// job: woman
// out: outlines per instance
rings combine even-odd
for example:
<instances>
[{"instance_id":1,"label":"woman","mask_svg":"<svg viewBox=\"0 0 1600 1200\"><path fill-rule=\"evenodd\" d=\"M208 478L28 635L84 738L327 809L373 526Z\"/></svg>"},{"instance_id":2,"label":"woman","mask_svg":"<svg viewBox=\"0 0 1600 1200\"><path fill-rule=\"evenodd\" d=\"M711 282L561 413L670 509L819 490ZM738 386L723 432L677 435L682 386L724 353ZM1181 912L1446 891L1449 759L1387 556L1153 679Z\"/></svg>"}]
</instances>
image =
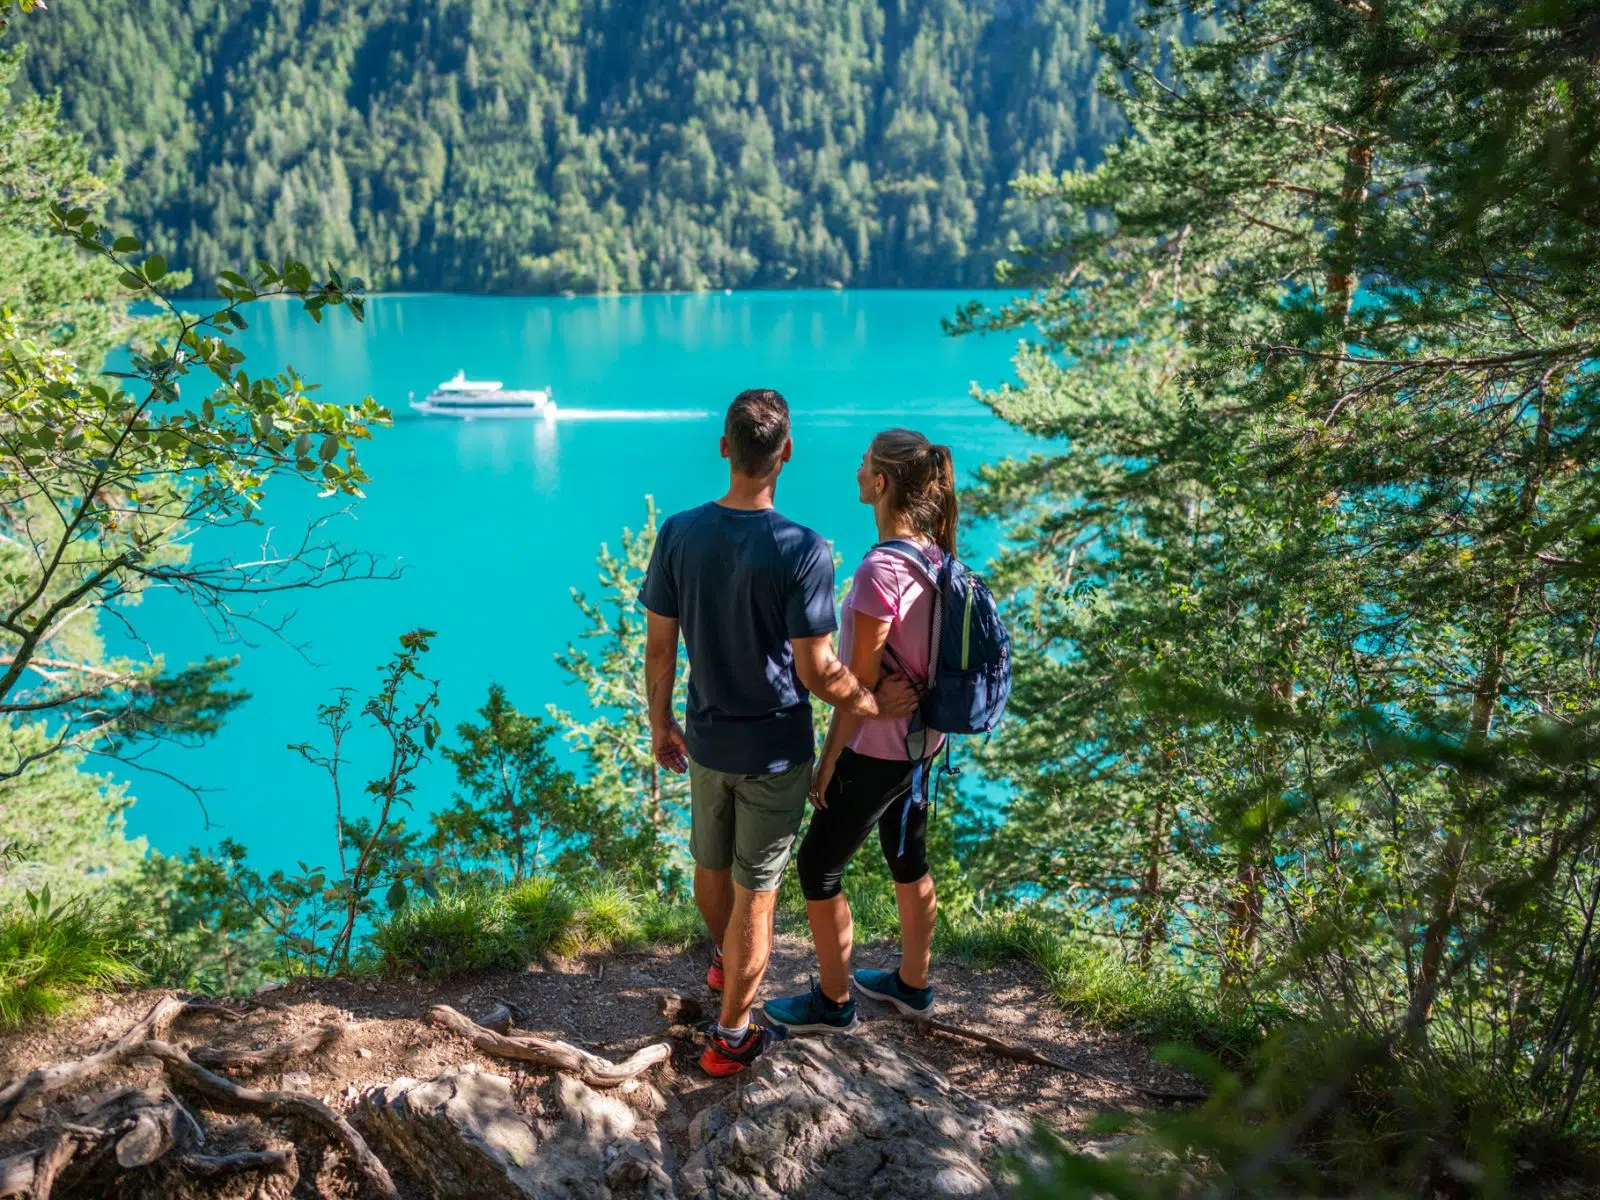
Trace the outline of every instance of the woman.
<instances>
[{"instance_id":1,"label":"woman","mask_svg":"<svg viewBox=\"0 0 1600 1200\"><path fill-rule=\"evenodd\" d=\"M926 857L927 766L942 744L942 735L921 729L917 718L862 720L836 709L811 787L814 814L796 859L818 957L820 978L809 993L766 1002L767 1018L797 1031L848 1032L858 1026L851 986L852 916L840 882L845 867L876 824L882 849L895 882L902 936L899 970L855 971L856 988L909 1014L928 1014L934 1002L928 972L937 900ZM879 542L862 560L841 610L840 655L867 689L876 686L887 665L920 683L928 679L937 570L945 555L955 554L957 507L951 450L907 429L890 429L875 436L857 471L860 501L873 507Z\"/></svg>"}]
</instances>

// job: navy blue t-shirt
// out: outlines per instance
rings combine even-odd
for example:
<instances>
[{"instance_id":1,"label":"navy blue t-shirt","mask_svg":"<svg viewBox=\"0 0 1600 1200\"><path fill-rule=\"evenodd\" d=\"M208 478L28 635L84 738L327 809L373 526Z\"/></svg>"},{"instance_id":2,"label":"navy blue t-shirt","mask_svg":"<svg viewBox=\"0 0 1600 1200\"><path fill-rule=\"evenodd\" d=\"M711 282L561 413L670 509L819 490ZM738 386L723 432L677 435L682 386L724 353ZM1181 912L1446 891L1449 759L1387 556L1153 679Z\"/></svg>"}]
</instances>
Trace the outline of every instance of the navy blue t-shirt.
<instances>
[{"instance_id":1,"label":"navy blue t-shirt","mask_svg":"<svg viewBox=\"0 0 1600 1200\"><path fill-rule=\"evenodd\" d=\"M738 774L774 774L813 757L810 696L797 677L790 639L827 635L837 629L832 554L823 537L771 510L738 510L714 502L672 516L662 524L638 600L648 611L679 621L690 663L685 732L690 756L703 767Z\"/></svg>"}]
</instances>

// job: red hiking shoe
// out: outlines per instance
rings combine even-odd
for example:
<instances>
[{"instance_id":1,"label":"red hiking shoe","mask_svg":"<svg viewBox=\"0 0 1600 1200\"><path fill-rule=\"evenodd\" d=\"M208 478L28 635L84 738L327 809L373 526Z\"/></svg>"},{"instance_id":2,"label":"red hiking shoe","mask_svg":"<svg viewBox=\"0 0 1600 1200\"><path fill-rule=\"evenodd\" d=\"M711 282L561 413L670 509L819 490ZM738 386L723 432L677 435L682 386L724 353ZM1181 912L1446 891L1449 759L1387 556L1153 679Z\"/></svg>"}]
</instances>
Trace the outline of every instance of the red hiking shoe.
<instances>
[{"instance_id":1,"label":"red hiking shoe","mask_svg":"<svg viewBox=\"0 0 1600 1200\"><path fill-rule=\"evenodd\" d=\"M711 960L706 973L706 985L713 992L720 993L724 990L725 980L722 953L719 947L714 946Z\"/></svg>"},{"instance_id":2,"label":"red hiking shoe","mask_svg":"<svg viewBox=\"0 0 1600 1200\"><path fill-rule=\"evenodd\" d=\"M750 1025L741 1041L731 1045L717 1034L714 1020L708 1030L706 1047L700 1059L700 1066L709 1075L720 1078L740 1073L770 1045L785 1039L786 1031L780 1026L766 1026Z\"/></svg>"}]
</instances>

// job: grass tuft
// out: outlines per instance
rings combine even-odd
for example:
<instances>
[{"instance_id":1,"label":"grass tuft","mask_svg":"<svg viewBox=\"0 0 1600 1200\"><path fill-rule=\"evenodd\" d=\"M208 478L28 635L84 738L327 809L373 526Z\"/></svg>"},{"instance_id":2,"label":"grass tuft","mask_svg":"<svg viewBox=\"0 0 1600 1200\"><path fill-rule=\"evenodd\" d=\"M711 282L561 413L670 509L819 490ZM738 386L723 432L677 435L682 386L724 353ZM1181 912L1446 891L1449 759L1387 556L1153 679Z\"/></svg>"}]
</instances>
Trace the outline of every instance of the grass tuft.
<instances>
[{"instance_id":1,"label":"grass tuft","mask_svg":"<svg viewBox=\"0 0 1600 1200\"><path fill-rule=\"evenodd\" d=\"M1062 927L1052 913L1023 908L963 913L940 923L935 936L935 951L984 966L1015 959L1031 962L1043 972L1055 999L1064 1011L1099 1025L1131 1032L1149 1040L1184 1043L1241 1060L1265 1036L1259 1014L1225 1009L1194 982L1168 970L1142 970L1106 945Z\"/></svg>"},{"instance_id":2,"label":"grass tuft","mask_svg":"<svg viewBox=\"0 0 1600 1200\"><path fill-rule=\"evenodd\" d=\"M643 941L639 918L640 901L634 893L615 884L597 883L582 888L574 898L575 910L568 929L555 946L556 952L566 955L584 952L602 953L638 945Z\"/></svg>"},{"instance_id":3,"label":"grass tuft","mask_svg":"<svg viewBox=\"0 0 1600 1200\"><path fill-rule=\"evenodd\" d=\"M1062 913L1025 904L979 910L964 902L941 907L934 937L935 970L941 956L985 967L1011 961L1032 962L1045 976L1054 999L1066 1012L1098 1025L1128 1031L1151 1041L1184 1043L1239 1060L1258 1044L1273 1021L1256 1014L1224 1010L1198 982L1167 970L1144 971L1125 960L1117 949L1073 931ZM899 921L893 881L864 873L848 882L856 945L899 940ZM804 900L790 874L780 895L779 911L782 927L803 937L809 934Z\"/></svg>"},{"instance_id":4,"label":"grass tuft","mask_svg":"<svg viewBox=\"0 0 1600 1200\"><path fill-rule=\"evenodd\" d=\"M603 953L650 944L685 948L704 935L699 915L691 901L638 894L611 882L595 882L575 886L545 875L502 888L477 887L443 891L437 899L412 901L375 927L370 943L383 966L391 970L418 970L436 979L493 966L514 965L546 952L567 956L582 953Z\"/></svg>"},{"instance_id":5,"label":"grass tuft","mask_svg":"<svg viewBox=\"0 0 1600 1200\"><path fill-rule=\"evenodd\" d=\"M140 981L141 973L133 963L123 926L97 904L78 899L51 911L15 908L0 913L0 1028L13 1029L33 1018L62 1012L85 992L130 986Z\"/></svg>"},{"instance_id":6,"label":"grass tuft","mask_svg":"<svg viewBox=\"0 0 1600 1200\"><path fill-rule=\"evenodd\" d=\"M504 894L509 930L528 954L537 954L550 948L568 932L575 914L574 900L570 892L551 877L535 877L509 887Z\"/></svg>"},{"instance_id":7,"label":"grass tuft","mask_svg":"<svg viewBox=\"0 0 1600 1200\"><path fill-rule=\"evenodd\" d=\"M370 943L389 962L408 964L437 980L467 971L514 963L517 957L516 938L507 935L506 908L503 893L474 887L442 892L436 897L407 904L375 929Z\"/></svg>"},{"instance_id":8,"label":"grass tuft","mask_svg":"<svg viewBox=\"0 0 1600 1200\"><path fill-rule=\"evenodd\" d=\"M684 899L670 899L655 895L647 895L641 902L638 922L641 938L645 944L661 946L682 950L708 938L703 919L692 901Z\"/></svg>"}]
</instances>

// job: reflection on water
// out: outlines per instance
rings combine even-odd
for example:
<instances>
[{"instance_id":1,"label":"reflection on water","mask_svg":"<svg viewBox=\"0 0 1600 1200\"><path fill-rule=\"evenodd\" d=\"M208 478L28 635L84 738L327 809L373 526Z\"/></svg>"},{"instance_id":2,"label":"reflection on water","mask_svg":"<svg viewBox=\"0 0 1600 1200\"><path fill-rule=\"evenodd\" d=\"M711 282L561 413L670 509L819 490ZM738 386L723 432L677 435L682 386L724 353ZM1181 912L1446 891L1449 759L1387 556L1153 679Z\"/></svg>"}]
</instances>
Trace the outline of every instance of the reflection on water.
<instances>
[{"instance_id":1,"label":"reflection on water","mask_svg":"<svg viewBox=\"0 0 1600 1200\"><path fill-rule=\"evenodd\" d=\"M458 465L465 472L487 472L496 476L527 475L530 471L535 491L554 494L560 486L561 423L592 422L628 423L639 422L706 422L714 415L708 410L674 409L643 410L563 408L552 418L458 420L453 418L406 416L408 428L424 424L441 439L453 441Z\"/></svg>"},{"instance_id":2,"label":"reflection on water","mask_svg":"<svg viewBox=\"0 0 1600 1200\"><path fill-rule=\"evenodd\" d=\"M533 423L535 427L533 432L535 485L540 492L555 492L559 484L559 462L557 429L554 421L540 420Z\"/></svg>"}]
</instances>

